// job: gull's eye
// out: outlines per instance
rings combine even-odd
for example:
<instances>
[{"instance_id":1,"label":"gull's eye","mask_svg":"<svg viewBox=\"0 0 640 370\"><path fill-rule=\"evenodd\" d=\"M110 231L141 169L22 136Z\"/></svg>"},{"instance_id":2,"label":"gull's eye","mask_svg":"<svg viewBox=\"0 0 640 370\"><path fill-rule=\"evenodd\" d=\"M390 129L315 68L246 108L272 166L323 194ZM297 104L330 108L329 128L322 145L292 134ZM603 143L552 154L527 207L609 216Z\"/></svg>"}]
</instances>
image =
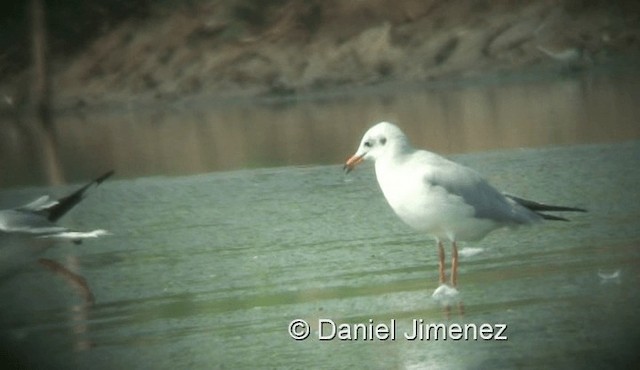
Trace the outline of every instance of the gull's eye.
<instances>
[{"instance_id":1,"label":"gull's eye","mask_svg":"<svg viewBox=\"0 0 640 370\"><path fill-rule=\"evenodd\" d=\"M384 137L380 139L380 144L383 145L386 143L386 137L385 139Z\"/></svg>"},{"instance_id":2,"label":"gull's eye","mask_svg":"<svg viewBox=\"0 0 640 370\"><path fill-rule=\"evenodd\" d=\"M370 148L372 145L370 141L366 141L364 144L365 147Z\"/></svg>"}]
</instances>

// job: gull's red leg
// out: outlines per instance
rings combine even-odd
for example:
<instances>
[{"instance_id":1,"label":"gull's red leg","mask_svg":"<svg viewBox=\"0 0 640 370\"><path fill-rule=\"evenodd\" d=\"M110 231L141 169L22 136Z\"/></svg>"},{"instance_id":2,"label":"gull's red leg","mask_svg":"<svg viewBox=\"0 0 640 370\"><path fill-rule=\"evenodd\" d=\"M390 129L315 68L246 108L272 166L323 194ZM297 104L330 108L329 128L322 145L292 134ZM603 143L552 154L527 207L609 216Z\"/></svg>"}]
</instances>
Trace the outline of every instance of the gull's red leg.
<instances>
[{"instance_id":1,"label":"gull's red leg","mask_svg":"<svg viewBox=\"0 0 640 370\"><path fill-rule=\"evenodd\" d=\"M439 284L444 284L446 279L445 274L445 255L444 248L442 243L439 239L437 243L438 244L439 262Z\"/></svg>"},{"instance_id":2,"label":"gull's red leg","mask_svg":"<svg viewBox=\"0 0 640 370\"><path fill-rule=\"evenodd\" d=\"M94 296L84 277L74 273L58 262L45 258L39 258L38 260L39 264L62 277L72 286L77 290L84 300L86 304L93 305L95 301Z\"/></svg>"},{"instance_id":3,"label":"gull's red leg","mask_svg":"<svg viewBox=\"0 0 640 370\"><path fill-rule=\"evenodd\" d=\"M457 246L455 241L453 241L452 244L452 254L451 275L451 285L456 288L457 282L458 259L458 251Z\"/></svg>"}]
</instances>

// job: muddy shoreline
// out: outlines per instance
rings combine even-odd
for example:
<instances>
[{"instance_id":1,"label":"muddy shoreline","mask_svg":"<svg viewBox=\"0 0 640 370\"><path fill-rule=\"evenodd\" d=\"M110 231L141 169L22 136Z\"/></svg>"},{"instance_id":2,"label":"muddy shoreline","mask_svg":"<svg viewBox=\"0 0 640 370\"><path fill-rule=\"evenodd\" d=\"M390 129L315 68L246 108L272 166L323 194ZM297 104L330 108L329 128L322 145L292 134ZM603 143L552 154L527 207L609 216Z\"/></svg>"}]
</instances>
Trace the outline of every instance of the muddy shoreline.
<instances>
[{"instance_id":1,"label":"muddy shoreline","mask_svg":"<svg viewBox=\"0 0 640 370\"><path fill-rule=\"evenodd\" d=\"M506 2L441 2L372 0L362 3L332 1L318 2L282 1L266 10L259 27L231 13L241 0L228 2L197 1L170 11L160 9L147 19L124 22L95 40L78 54L52 60L53 111L102 109L159 105L189 105L195 102L227 102L247 99L292 101L317 97L347 95L354 92L401 90L407 88L435 88L454 85L539 78L564 78L611 70L637 71L640 58L640 7L631 2L617 4L570 1L559 3L539 0L518 3ZM27 112L31 109L30 70L0 80L1 111Z\"/></svg>"}]
</instances>

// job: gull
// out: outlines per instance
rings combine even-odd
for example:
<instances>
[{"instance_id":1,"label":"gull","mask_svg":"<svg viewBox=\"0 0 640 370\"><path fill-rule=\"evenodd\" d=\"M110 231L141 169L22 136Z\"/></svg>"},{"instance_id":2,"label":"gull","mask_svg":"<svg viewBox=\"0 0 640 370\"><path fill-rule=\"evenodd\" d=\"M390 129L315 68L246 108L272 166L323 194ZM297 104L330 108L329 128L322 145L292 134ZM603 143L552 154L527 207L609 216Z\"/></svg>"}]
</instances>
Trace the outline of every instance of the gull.
<instances>
[{"instance_id":1,"label":"gull","mask_svg":"<svg viewBox=\"0 0 640 370\"><path fill-rule=\"evenodd\" d=\"M57 221L80 202L84 198L84 194L90 187L99 185L108 178L113 175L114 171L109 171L96 179L85 185L68 196L55 200L51 199L48 195L43 196L25 205L11 209L0 210L0 233L9 234L19 234L42 238L69 239L75 243L79 243L86 238L95 238L108 233L104 230L100 229L87 232L74 231L56 224Z\"/></svg>"},{"instance_id":2,"label":"gull","mask_svg":"<svg viewBox=\"0 0 640 370\"><path fill-rule=\"evenodd\" d=\"M52 199L46 195L17 208L0 210L0 274L4 275L9 274L23 265L33 261L35 255L39 254L52 245L55 240L69 240L76 244L81 243L83 239L94 238L108 234L106 230L98 229L85 232L73 230L55 224L58 220L84 199L85 192L90 188L98 185L113 175L114 171L109 171L70 194L58 199ZM89 303L93 303L93 296L86 282L83 277L72 272L58 262L45 258L41 258L37 261L44 267L62 276L77 288Z\"/></svg>"},{"instance_id":3,"label":"gull","mask_svg":"<svg viewBox=\"0 0 640 370\"><path fill-rule=\"evenodd\" d=\"M407 224L416 230L430 235L435 238L439 254L439 283L445 284L444 252L443 241L449 241L452 246L451 277L450 284L455 288L457 284L458 254L457 243L463 241L478 241L495 229L531 224L544 220L569 221L563 217L542 213L546 211L564 211L587 212L581 208L547 205L500 192L491 185L476 171L428 151L414 149L405 134L394 124L387 122L380 122L369 129L364 135L356 153L345 162L344 169L348 173L364 160L375 161L375 171L378 183L388 203L397 215Z\"/></svg>"}]
</instances>

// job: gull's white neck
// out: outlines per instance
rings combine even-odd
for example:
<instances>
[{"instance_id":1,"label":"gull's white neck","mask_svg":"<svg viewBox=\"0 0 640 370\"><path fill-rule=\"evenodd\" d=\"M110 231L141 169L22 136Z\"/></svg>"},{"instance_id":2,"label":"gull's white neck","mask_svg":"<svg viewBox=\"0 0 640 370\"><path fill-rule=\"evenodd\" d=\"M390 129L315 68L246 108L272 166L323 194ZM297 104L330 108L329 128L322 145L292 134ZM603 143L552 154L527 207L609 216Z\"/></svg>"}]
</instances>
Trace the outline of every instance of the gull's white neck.
<instances>
[{"instance_id":1,"label":"gull's white neck","mask_svg":"<svg viewBox=\"0 0 640 370\"><path fill-rule=\"evenodd\" d=\"M379 184L387 200L392 201L393 195L392 196L393 189L402 188L402 182L406 175L403 173L407 168L404 164L410 159L412 154L416 151L406 140L395 142L393 146L388 147L386 153L375 160L375 168L376 176Z\"/></svg>"}]
</instances>

